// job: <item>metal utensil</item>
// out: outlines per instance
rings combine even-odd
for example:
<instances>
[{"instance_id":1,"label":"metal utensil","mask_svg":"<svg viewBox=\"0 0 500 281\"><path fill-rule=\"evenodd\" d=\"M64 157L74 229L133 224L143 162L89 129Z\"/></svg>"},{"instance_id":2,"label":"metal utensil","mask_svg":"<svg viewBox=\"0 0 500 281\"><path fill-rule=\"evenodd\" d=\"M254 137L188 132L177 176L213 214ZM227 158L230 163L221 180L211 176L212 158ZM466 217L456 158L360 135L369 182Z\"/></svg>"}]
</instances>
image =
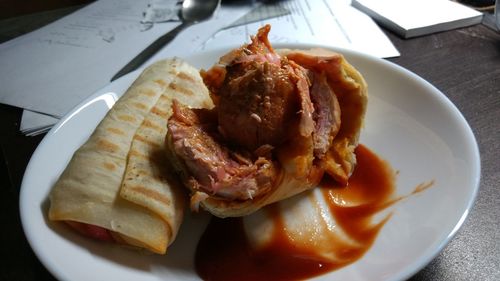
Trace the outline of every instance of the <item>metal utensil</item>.
<instances>
[{"instance_id":1,"label":"metal utensil","mask_svg":"<svg viewBox=\"0 0 500 281\"><path fill-rule=\"evenodd\" d=\"M182 23L150 44L150 45L134 58L111 78L111 82L122 76L136 69L156 53L163 47L169 43L184 29L196 23L206 20L212 16L216 9L220 4L220 0L184 0L182 4L181 15Z\"/></svg>"}]
</instances>

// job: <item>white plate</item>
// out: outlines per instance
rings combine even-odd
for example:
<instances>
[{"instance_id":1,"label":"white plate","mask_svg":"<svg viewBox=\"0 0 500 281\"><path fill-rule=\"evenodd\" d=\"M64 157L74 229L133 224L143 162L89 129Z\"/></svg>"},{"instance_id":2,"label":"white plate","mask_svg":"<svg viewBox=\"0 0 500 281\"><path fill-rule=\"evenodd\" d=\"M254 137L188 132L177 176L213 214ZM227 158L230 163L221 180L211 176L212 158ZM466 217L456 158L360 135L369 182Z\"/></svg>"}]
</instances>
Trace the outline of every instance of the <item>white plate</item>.
<instances>
[{"instance_id":1,"label":"white plate","mask_svg":"<svg viewBox=\"0 0 500 281\"><path fill-rule=\"evenodd\" d=\"M402 280L411 276L433 259L454 235L465 219L473 203L479 185L480 165L478 148L470 127L455 106L438 90L415 74L386 61L350 51L340 50L353 65L363 74L369 85L369 102L365 125L361 137L361 142L386 159L399 174L397 178L397 194L408 194L419 184L433 180L433 187L397 205L393 216L383 228L371 249L361 259L350 265L317 278L323 280ZM26 170L21 189L20 208L22 223L29 243L41 261L56 278L67 280L162 280L199 279L193 269L194 250L207 217L189 217L166 256L146 255L115 246L86 239L47 219L48 193L74 152L86 139L114 102L140 73L134 72L118 80L99 91L73 110L50 131L37 148ZM206 68L212 65L225 50L218 50L195 55L185 59L194 65ZM310 45L281 45L290 48L306 48Z\"/></svg>"}]
</instances>

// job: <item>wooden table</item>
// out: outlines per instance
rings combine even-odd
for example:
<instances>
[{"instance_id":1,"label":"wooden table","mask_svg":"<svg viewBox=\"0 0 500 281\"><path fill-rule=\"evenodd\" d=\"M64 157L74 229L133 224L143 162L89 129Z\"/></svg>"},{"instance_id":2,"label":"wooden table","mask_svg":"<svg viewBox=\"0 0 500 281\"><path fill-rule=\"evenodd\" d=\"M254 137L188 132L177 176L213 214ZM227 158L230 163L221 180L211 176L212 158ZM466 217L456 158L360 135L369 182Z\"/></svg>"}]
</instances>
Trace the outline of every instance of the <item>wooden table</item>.
<instances>
[{"instance_id":1,"label":"wooden table","mask_svg":"<svg viewBox=\"0 0 500 281\"><path fill-rule=\"evenodd\" d=\"M387 31L386 33L402 54L399 58L388 59L416 73L437 87L458 107L469 123L477 139L481 154L482 176L478 197L470 214L454 238L434 260L409 280L500 280L500 100L500 35L482 25L404 40ZM41 264L31 249L23 233L19 216L19 191L24 171L30 158L43 136L25 137L18 131L22 112L22 109L0 104L0 204L1 208L0 217L1 226L0 237L2 244L0 252L1 260L0 280L50 280L54 279ZM10 31L0 37L4 41L19 34ZM64 10L52 16L59 17L68 12Z\"/></svg>"}]
</instances>

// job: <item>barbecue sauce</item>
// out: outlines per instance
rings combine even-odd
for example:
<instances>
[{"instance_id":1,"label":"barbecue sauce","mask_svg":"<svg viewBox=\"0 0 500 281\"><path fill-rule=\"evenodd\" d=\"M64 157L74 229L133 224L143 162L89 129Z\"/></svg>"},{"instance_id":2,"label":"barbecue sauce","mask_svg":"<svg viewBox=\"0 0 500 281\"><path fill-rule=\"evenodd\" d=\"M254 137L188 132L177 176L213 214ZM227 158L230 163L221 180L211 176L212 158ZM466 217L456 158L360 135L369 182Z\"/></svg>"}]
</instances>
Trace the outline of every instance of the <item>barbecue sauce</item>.
<instances>
[{"instance_id":1,"label":"barbecue sauce","mask_svg":"<svg viewBox=\"0 0 500 281\"><path fill-rule=\"evenodd\" d=\"M394 199L394 178L395 174L388 164L361 144L356 151L358 164L346 187L340 186L326 176L321 182L320 187L331 214L335 219L338 227L342 228L347 235L358 242L356 246L344 244L334 237L323 247L334 252L341 258L341 262L329 260L318 254L312 249L297 247L284 231L285 225L277 207L272 205L267 207L275 226L272 235L272 242L263 248L257 250L252 248L245 234L242 218L231 218L221 219L213 217L198 244L195 260L195 265L198 275L205 280L293 280L309 278L328 272L347 265L362 257L365 252L370 248L383 225L389 219L390 215L386 215L383 219L373 224L374 216L382 210L400 200L401 198ZM345 202L355 202L351 204Z\"/></svg>"}]
</instances>

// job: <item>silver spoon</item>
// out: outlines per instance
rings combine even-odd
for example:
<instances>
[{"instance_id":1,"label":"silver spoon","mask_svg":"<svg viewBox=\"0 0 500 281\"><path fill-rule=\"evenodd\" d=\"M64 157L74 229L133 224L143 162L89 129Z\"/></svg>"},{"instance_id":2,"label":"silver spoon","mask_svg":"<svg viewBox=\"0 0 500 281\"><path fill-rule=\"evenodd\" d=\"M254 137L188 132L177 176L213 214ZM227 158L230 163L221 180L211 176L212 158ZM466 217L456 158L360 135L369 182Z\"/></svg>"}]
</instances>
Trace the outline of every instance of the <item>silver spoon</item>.
<instances>
[{"instance_id":1,"label":"silver spoon","mask_svg":"<svg viewBox=\"0 0 500 281\"><path fill-rule=\"evenodd\" d=\"M181 15L182 23L150 44L150 45L134 58L111 78L111 82L122 76L138 68L148 59L173 40L181 31L190 26L199 22L206 20L211 17L219 5L221 0L184 0L182 4Z\"/></svg>"}]
</instances>

